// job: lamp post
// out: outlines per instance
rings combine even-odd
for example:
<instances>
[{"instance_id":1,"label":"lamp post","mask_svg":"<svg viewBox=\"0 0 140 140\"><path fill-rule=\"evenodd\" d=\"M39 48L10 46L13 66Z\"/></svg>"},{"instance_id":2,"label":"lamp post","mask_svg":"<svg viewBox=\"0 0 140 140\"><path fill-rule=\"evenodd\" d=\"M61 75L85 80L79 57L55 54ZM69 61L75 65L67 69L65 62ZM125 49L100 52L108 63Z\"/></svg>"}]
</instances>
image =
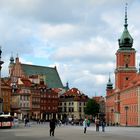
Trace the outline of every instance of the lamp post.
<instances>
[{"instance_id":1,"label":"lamp post","mask_svg":"<svg viewBox=\"0 0 140 140\"><path fill-rule=\"evenodd\" d=\"M128 126L128 121L127 123L128 116L127 112L128 112L129 107L127 106L125 106L126 116L126 126Z\"/></svg>"},{"instance_id":2,"label":"lamp post","mask_svg":"<svg viewBox=\"0 0 140 140\"><path fill-rule=\"evenodd\" d=\"M0 48L0 112L2 112L3 111L2 106L3 106L3 102L1 90L1 72L2 64L5 62L1 61L1 56L2 52L1 49L1 45Z\"/></svg>"}]
</instances>

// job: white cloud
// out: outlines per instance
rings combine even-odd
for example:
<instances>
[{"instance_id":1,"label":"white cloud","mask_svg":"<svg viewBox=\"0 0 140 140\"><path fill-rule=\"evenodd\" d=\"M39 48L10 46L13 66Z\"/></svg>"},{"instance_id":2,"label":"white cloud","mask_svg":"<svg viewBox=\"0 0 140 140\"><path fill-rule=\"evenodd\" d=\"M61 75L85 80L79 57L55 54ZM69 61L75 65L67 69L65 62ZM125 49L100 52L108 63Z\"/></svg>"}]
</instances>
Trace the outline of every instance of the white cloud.
<instances>
[{"instance_id":1,"label":"white cloud","mask_svg":"<svg viewBox=\"0 0 140 140\"><path fill-rule=\"evenodd\" d=\"M114 58L114 54L109 52L113 52L115 53L114 49L115 43L109 42L110 41L102 38L102 37L98 37L87 41L88 42L80 42L68 45L67 47L62 47L56 48L56 52L55 50L52 56L49 56L56 61L71 61L71 62L75 61L82 62L101 63L105 61L112 61Z\"/></svg>"},{"instance_id":2,"label":"white cloud","mask_svg":"<svg viewBox=\"0 0 140 140\"><path fill-rule=\"evenodd\" d=\"M43 40L55 39L59 38L58 39L61 37L70 36L68 35L72 33L70 32L72 32L76 29L73 25L67 24L53 25L48 24L44 24L40 26L39 33L41 37L42 39L43 37Z\"/></svg>"}]
</instances>

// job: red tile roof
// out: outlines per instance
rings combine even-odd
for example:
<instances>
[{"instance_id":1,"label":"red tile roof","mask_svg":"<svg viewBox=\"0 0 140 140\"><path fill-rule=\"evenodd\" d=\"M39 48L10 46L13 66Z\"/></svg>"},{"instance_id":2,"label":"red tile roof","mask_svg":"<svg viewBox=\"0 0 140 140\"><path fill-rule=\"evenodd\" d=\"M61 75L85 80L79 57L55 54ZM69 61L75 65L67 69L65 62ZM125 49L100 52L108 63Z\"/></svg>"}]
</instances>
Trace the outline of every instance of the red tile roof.
<instances>
[{"instance_id":1,"label":"red tile roof","mask_svg":"<svg viewBox=\"0 0 140 140\"><path fill-rule=\"evenodd\" d=\"M81 94L81 90L80 92L77 88L74 88L70 89L62 95L65 96L79 96L83 94L82 92Z\"/></svg>"},{"instance_id":2,"label":"red tile roof","mask_svg":"<svg viewBox=\"0 0 140 140\"><path fill-rule=\"evenodd\" d=\"M76 88L71 88L73 89L70 89L66 92L60 96L60 97L64 98L62 97L70 98L68 97L72 98L71 97L75 99L73 100L80 101L78 100L83 100L84 101L88 99L88 96L83 93Z\"/></svg>"},{"instance_id":3,"label":"red tile roof","mask_svg":"<svg viewBox=\"0 0 140 140\"><path fill-rule=\"evenodd\" d=\"M22 81L24 86L30 87L32 84L30 80L25 78L21 78L21 82Z\"/></svg>"}]
</instances>

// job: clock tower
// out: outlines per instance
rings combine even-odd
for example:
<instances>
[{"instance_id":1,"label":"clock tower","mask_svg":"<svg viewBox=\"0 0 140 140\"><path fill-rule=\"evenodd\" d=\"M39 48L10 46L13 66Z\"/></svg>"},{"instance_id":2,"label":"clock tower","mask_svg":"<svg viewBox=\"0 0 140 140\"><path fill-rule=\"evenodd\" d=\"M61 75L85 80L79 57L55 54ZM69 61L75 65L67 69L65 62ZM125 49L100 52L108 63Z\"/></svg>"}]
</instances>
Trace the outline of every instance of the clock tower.
<instances>
[{"instance_id":1,"label":"clock tower","mask_svg":"<svg viewBox=\"0 0 140 140\"><path fill-rule=\"evenodd\" d=\"M127 6L125 9L125 19L124 30L119 40L118 39L119 47L119 48L116 53L116 61L115 78L115 87L116 89L120 89L120 90L127 86L127 85L131 79L135 76L137 71L135 65L135 56L136 52L134 48L132 48L133 44L133 39L130 34L127 28L128 27L127 20Z\"/></svg>"}]
</instances>

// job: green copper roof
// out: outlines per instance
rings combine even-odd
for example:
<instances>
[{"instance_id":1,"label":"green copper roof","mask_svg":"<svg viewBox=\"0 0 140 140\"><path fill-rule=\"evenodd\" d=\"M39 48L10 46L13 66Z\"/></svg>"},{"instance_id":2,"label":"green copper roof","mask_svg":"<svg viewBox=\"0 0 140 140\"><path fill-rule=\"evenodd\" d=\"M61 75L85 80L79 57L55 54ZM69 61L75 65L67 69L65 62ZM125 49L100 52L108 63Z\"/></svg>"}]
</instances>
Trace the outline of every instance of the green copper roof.
<instances>
[{"instance_id":1,"label":"green copper roof","mask_svg":"<svg viewBox=\"0 0 140 140\"><path fill-rule=\"evenodd\" d=\"M109 77L107 85L107 89L113 89L113 83L111 82L110 75L109 76Z\"/></svg>"},{"instance_id":2,"label":"green copper roof","mask_svg":"<svg viewBox=\"0 0 140 140\"><path fill-rule=\"evenodd\" d=\"M128 28L124 28L124 30L120 39L119 40L119 44L120 48L124 47L128 48L127 47L131 48L133 44L133 39L129 33L130 32L126 29Z\"/></svg>"},{"instance_id":3,"label":"green copper roof","mask_svg":"<svg viewBox=\"0 0 140 140\"><path fill-rule=\"evenodd\" d=\"M34 75L42 75L44 79L44 81L47 85L49 88L63 88L63 85L60 78L58 73L56 67L55 68L40 66L33 65L21 64L21 66L26 76L27 74L27 76Z\"/></svg>"}]
</instances>

